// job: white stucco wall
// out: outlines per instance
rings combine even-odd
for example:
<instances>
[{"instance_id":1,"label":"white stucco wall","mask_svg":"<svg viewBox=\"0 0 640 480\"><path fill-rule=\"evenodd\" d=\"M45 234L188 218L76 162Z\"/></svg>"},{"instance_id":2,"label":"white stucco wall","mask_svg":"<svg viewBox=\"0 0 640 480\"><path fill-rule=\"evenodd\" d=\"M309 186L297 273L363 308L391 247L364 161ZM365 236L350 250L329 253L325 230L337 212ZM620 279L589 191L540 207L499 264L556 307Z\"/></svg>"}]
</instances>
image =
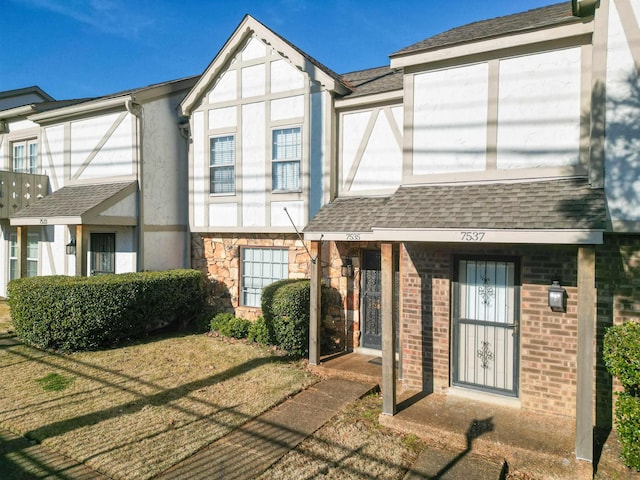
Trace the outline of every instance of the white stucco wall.
<instances>
[{"instance_id":1,"label":"white stucco wall","mask_svg":"<svg viewBox=\"0 0 640 480\"><path fill-rule=\"evenodd\" d=\"M223 102L236 100L238 96L237 91L237 72L234 70L230 70L223 73L219 78L213 89L210 92L208 96L208 101L211 105L216 102Z\"/></svg>"},{"instance_id":2,"label":"white stucco wall","mask_svg":"<svg viewBox=\"0 0 640 480\"><path fill-rule=\"evenodd\" d=\"M251 227L265 226L266 196L267 180L265 168L266 164L266 153L265 136L266 132L265 117L265 102L259 102L242 105L242 144L241 148L242 162L242 193L243 197L242 214L242 226Z\"/></svg>"},{"instance_id":3,"label":"white stucco wall","mask_svg":"<svg viewBox=\"0 0 640 480\"><path fill-rule=\"evenodd\" d=\"M209 208L209 225L215 227L238 227L238 203L212 203Z\"/></svg>"},{"instance_id":4,"label":"white stucco wall","mask_svg":"<svg viewBox=\"0 0 640 480\"><path fill-rule=\"evenodd\" d=\"M205 202L207 201L209 189L205 181L205 136L204 113L200 111L193 113L192 132L192 148L193 176L192 180L193 184L193 193L191 191L193 223L195 227L203 227L206 225L205 218Z\"/></svg>"},{"instance_id":5,"label":"white stucco wall","mask_svg":"<svg viewBox=\"0 0 640 480\"><path fill-rule=\"evenodd\" d=\"M70 148L71 176L78 176L79 180L96 179L102 179L119 176L129 176L135 174L135 154L134 150L135 142L133 127L134 120L128 112L121 121L121 112L93 117L89 119L75 121L71 122L71 144ZM109 131L115 127L113 133Z\"/></svg>"},{"instance_id":6,"label":"white stucco wall","mask_svg":"<svg viewBox=\"0 0 640 480\"><path fill-rule=\"evenodd\" d=\"M498 117L497 169L507 169L566 166L579 164L581 72L581 49L578 47L500 60Z\"/></svg>"},{"instance_id":7,"label":"white stucco wall","mask_svg":"<svg viewBox=\"0 0 640 480\"><path fill-rule=\"evenodd\" d=\"M472 65L418 74L414 76L413 149L413 175L420 175L485 170L487 135L488 73L488 66L485 62Z\"/></svg>"},{"instance_id":8,"label":"white stucco wall","mask_svg":"<svg viewBox=\"0 0 640 480\"><path fill-rule=\"evenodd\" d=\"M342 178L341 187L343 191L357 192L395 189L402 183L402 139L398 137L403 130L403 107L385 107L383 108L346 114L342 117L344 126L342 133L343 138L341 159L342 167ZM366 126L373 122L370 132Z\"/></svg>"},{"instance_id":9,"label":"white stucco wall","mask_svg":"<svg viewBox=\"0 0 640 480\"><path fill-rule=\"evenodd\" d=\"M56 125L43 128L43 140L41 143L41 150L42 173L48 175L51 190L54 191L64 186L66 181L64 173L64 139L65 129L64 125Z\"/></svg>"},{"instance_id":10,"label":"white stucco wall","mask_svg":"<svg viewBox=\"0 0 640 480\"><path fill-rule=\"evenodd\" d=\"M271 62L271 73L270 78L271 92L274 93L290 91L304 88L305 76L301 71L294 67L284 59L282 59Z\"/></svg>"},{"instance_id":11,"label":"white stucco wall","mask_svg":"<svg viewBox=\"0 0 640 480\"><path fill-rule=\"evenodd\" d=\"M611 220L640 221L640 140L637 136L637 126L640 122L639 84L631 48L638 49L638 45L629 46L621 22L616 2L611 1L609 14L606 83L607 104L606 119L605 164L605 188ZM632 4L636 27L639 22L640 5L635 0Z\"/></svg>"}]
</instances>

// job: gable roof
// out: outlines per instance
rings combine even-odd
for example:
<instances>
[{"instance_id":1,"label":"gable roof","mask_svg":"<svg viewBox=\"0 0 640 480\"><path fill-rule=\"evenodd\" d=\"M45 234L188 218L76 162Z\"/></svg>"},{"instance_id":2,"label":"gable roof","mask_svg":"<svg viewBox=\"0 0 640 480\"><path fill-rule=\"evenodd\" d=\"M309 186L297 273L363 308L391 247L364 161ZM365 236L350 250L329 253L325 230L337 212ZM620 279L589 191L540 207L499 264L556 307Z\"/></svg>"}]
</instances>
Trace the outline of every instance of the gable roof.
<instances>
[{"instance_id":1,"label":"gable roof","mask_svg":"<svg viewBox=\"0 0 640 480\"><path fill-rule=\"evenodd\" d=\"M559 26L567 24L585 22L582 18L573 16L572 7L572 2L564 2L519 13L476 22L454 28L421 41L404 48L390 55L390 58L447 47L470 42L534 30Z\"/></svg>"},{"instance_id":2,"label":"gable roof","mask_svg":"<svg viewBox=\"0 0 640 480\"><path fill-rule=\"evenodd\" d=\"M319 81L329 89L341 94L350 93L350 88L339 75L273 31L251 16L247 14L211 62L195 85L180 105L183 115L189 115L210 86L232 58L237 50L250 35L254 34L267 44L271 46L298 68L306 72L313 78Z\"/></svg>"},{"instance_id":3,"label":"gable roof","mask_svg":"<svg viewBox=\"0 0 640 480\"><path fill-rule=\"evenodd\" d=\"M389 197L351 197L339 198L322 208L305 228L303 233L373 233L377 230L394 230L398 231L443 229L452 230L541 230L602 231L607 230L606 201L603 189L592 189L585 178L562 179L516 183L503 183L403 186Z\"/></svg>"},{"instance_id":4,"label":"gable roof","mask_svg":"<svg viewBox=\"0 0 640 480\"><path fill-rule=\"evenodd\" d=\"M137 181L72 185L66 186L36 201L30 205L10 215L11 225L21 225L40 224L40 219L47 218L49 224L81 224L88 218L98 214L110 206L115 201L121 200L128 195L136 191Z\"/></svg>"}]
</instances>

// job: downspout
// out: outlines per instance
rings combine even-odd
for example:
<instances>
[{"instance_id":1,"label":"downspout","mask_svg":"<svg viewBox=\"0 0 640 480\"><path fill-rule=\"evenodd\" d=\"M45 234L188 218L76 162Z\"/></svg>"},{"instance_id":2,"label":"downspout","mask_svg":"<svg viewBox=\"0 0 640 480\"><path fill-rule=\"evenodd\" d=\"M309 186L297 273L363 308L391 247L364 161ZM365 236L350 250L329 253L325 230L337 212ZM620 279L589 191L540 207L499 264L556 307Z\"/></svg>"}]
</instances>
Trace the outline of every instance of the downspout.
<instances>
[{"instance_id":1,"label":"downspout","mask_svg":"<svg viewBox=\"0 0 640 480\"><path fill-rule=\"evenodd\" d=\"M189 167L187 167L187 208L186 229L185 264L186 268L193 268L192 255L192 236L190 228L191 222L190 218L191 202L192 202L189 174ZM179 132L181 136L185 139L185 143L186 159L187 165L190 165L190 148L191 136L190 121L188 118L187 121L178 124Z\"/></svg>"},{"instance_id":2,"label":"downspout","mask_svg":"<svg viewBox=\"0 0 640 480\"><path fill-rule=\"evenodd\" d=\"M131 97L125 104L126 110L136 117L136 121L135 134L137 151L136 160L137 164L136 173L138 184L138 204L137 227L138 233L137 240L138 244L136 260L136 271L143 271L144 267L144 205L143 182L143 108L141 104L135 102L135 98Z\"/></svg>"}]
</instances>

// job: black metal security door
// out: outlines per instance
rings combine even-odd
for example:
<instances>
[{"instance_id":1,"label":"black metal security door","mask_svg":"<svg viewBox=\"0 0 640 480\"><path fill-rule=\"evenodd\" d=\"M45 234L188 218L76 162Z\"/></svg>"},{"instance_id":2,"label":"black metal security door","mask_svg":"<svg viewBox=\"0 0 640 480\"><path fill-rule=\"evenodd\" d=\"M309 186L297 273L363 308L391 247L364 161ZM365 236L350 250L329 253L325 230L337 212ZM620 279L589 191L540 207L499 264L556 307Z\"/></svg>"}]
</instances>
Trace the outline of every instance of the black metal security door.
<instances>
[{"instance_id":1,"label":"black metal security door","mask_svg":"<svg viewBox=\"0 0 640 480\"><path fill-rule=\"evenodd\" d=\"M364 250L362 260L362 270L361 289L363 328L362 335L362 346L366 348L381 349L382 339L381 306L380 302L381 298L381 255L380 251Z\"/></svg>"},{"instance_id":2,"label":"black metal security door","mask_svg":"<svg viewBox=\"0 0 640 480\"><path fill-rule=\"evenodd\" d=\"M453 327L453 380L455 384L517 397L518 387L518 359L519 337L518 333L519 309L518 265L514 260L504 259L467 258L456 261L454 292Z\"/></svg>"},{"instance_id":3,"label":"black metal security door","mask_svg":"<svg viewBox=\"0 0 640 480\"><path fill-rule=\"evenodd\" d=\"M91 233L90 242L91 275L95 275L115 273L115 233Z\"/></svg>"}]
</instances>

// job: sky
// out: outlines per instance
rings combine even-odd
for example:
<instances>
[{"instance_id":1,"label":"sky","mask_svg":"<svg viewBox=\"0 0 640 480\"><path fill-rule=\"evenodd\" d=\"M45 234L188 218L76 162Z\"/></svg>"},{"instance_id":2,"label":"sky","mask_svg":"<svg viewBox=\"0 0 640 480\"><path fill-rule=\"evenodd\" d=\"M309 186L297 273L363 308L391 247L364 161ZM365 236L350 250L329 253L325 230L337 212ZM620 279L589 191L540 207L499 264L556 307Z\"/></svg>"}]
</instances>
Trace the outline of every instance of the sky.
<instances>
[{"instance_id":1,"label":"sky","mask_svg":"<svg viewBox=\"0 0 640 480\"><path fill-rule=\"evenodd\" d=\"M208 0L0 0L0 91L37 85L57 100L100 96L202 73L213 59L247 13L337 73L345 73L389 64L389 55L405 47L446 30L472 22L525 11L559 2L551 0Z\"/></svg>"}]
</instances>

